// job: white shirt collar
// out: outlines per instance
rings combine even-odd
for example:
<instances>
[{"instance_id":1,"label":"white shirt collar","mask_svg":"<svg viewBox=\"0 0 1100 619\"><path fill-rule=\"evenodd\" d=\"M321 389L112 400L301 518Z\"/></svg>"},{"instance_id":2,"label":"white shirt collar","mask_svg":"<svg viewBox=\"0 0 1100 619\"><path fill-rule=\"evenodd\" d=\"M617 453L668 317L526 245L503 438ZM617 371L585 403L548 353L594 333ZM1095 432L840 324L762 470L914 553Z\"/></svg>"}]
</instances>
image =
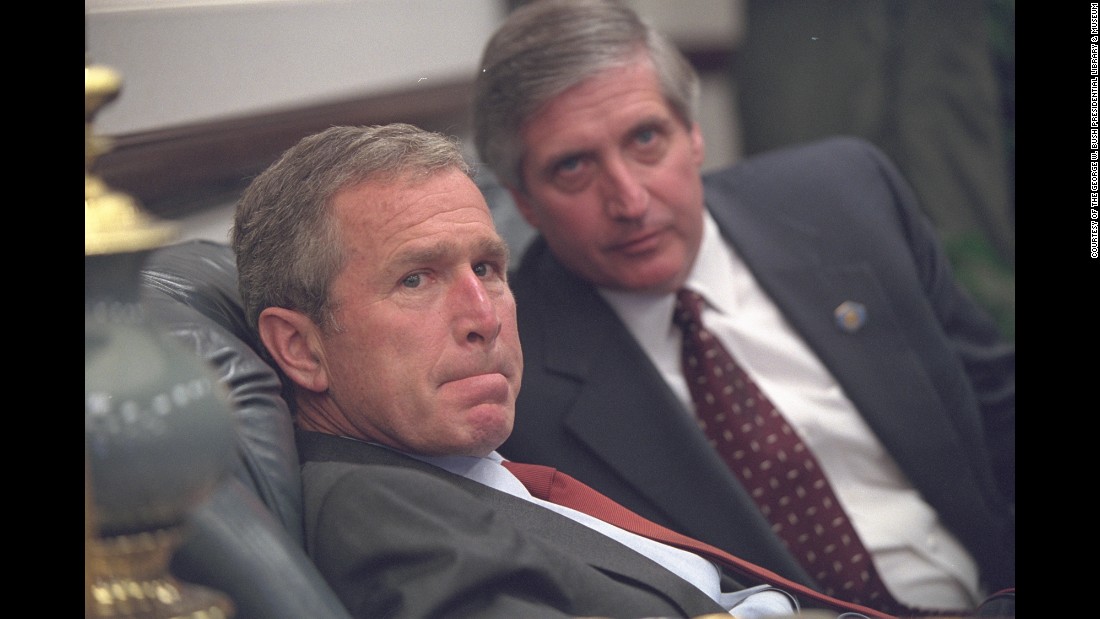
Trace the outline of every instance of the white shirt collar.
<instances>
[{"instance_id":1,"label":"white shirt collar","mask_svg":"<svg viewBox=\"0 0 1100 619\"><path fill-rule=\"evenodd\" d=\"M734 265L742 265L739 259L723 239L716 223L708 211L704 210L704 223L702 239L699 250L685 285L703 296L709 306L722 313L730 313L736 309L737 301L734 283ZM611 306L630 329L644 349L651 351L660 350L670 344L678 345L678 336L672 322L676 294L647 294L598 288L598 292Z\"/></svg>"}]
</instances>

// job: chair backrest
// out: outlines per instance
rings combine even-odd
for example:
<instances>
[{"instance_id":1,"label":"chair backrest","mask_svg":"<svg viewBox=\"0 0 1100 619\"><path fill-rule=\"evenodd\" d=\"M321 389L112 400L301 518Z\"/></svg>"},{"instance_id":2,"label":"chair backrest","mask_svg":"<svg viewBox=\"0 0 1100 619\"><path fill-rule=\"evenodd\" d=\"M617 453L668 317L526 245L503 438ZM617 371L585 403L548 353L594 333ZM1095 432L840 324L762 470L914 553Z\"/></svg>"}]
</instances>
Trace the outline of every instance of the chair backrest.
<instances>
[{"instance_id":1,"label":"chair backrest","mask_svg":"<svg viewBox=\"0 0 1100 619\"><path fill-rule=\"evenodd\" d=\"M190 516L186 540L173 559L172 570L179 578L227 593L237 606L237 619L346 618L350 616L304 552L300 471L291 418L278 372L258 354L259 346L247 325L238 291L235 259L228 244L193 239L151 251L142 270L143 301L150 321L208 362L227 392L237 424L237 458L234 473L218 487L213 497Z\"/></svg>"}]
</instances>

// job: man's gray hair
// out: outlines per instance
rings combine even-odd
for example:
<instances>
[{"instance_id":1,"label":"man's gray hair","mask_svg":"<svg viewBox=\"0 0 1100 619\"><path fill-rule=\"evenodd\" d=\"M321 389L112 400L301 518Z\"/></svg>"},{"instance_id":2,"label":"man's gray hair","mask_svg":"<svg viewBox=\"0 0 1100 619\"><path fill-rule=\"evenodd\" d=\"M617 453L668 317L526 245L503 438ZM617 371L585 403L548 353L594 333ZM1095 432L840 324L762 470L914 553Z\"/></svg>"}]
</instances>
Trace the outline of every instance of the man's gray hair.
<instances>
[{"instance_id":1,"label":"man's gray hair","mask_svg":"<svg viewBox=\"0 0 1100 619\"><path fill-rule=\"evenodd\" d=\"M699 81L695 70L674 44L642 19L630 8L615 0L532 0L511 13L486 45L477 76L473 105L473 123L476 149L481 160L490 166L502 183L520 190L525 190L521 169L524 152L519 133L525 123L549 101L566 90L605 70L633 62L642 54L647 55L654 67L665 98L683 123L688 126L694 123L698 103Z\"/></svg>"},{"instance_id":2,"label":"man's gray hair","mask_svg":"<svg viewBox=\"0 0 1100 619\"><path fill-rule=\"evenodd\" d=\"M304 138L252 181L238 202L230 238L237 261L239 287L249 326L256 331L260 312L267 307L282 307L302 312L323 328L331 325L330 285L345 263L344 249L331 212L332 199L342 190L367 181L390 182L402 179L414 183L446 170L458 169L473 179L474 173L454 138L401 123L376 126L337 126Z\"/></svg>"}]
</instances>

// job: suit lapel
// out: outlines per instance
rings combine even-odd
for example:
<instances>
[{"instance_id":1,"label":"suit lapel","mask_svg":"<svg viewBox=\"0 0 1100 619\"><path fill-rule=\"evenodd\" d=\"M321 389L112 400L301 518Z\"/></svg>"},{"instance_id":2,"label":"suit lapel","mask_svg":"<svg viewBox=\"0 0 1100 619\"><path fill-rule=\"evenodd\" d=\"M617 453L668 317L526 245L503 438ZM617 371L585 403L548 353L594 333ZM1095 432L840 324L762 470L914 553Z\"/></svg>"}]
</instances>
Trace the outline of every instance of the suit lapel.
<instances>
[{"instance_id":1,"label":"suit lapel","mask_svg":"<svg viewBox=\"0 0 1100 619\"><path fill-rule=\"evenodd\" d=\"M556 513L486 486L465 479L467 488L510 519L515 527L533 536L541 537L558 547L568 550L572 556L618 579L628 578L637 585L663 597L671 604L680 608L688 617L716 612L715 603L692 584L676 576L656 563L600 533Z\"/></svg>"},{"instance_id":2,"label":"suit lapel","mask_svg":"<svg viewBox=\"0 0 1100 619\"><path fill-rule=\"evenodd\" d=\"M544 263L539 276L548 282L546 289L556 291L540 299L547 332L555 335L542 343L545 358L524 360L528 363L544 363L549 370L575 378L579 389L573 405L561 420L565 428L659 510L676 529L690 531L711 530L714 512L728 515L721 534L727 538L713 543L733 547L739 557L766 566L808 586L812 580L784 549L753 502L711 447L691 416L679 402L615 313L597 293L551 260Z\"/></svg>"},{"instance_id":3,"label":"suit lapel","mask_svg":"<svg viewBox=\"0 0 1100 619\"><path fill-rule=\"evenodd\" d=\"M970 488L967 493L946 495L948 488L957 488L968 470L959 471L958 464L969 460L959 435L951 430L956 427L925 370L918 353L905 339L906 328L895 314L884 288L870 265L859 261L828 262L823 255L844 255L844 251L818 251L824 241L802 224L778 216L768 217L761 214L779 211L778 206L755 204L753 217L744 216L745 206L736 196L708 196L708 202L732 206L712 212L723 234L731 241L786 319L824 363L905 474L931 503L945 513L958 509L981 495L978 484L961 484ZM855 301L865 305L867 318L863 327L852 334L838 327L833 311L844 301ZM962 511L978 509L968 505Z\"/></svg>"},{"instance_id":4,"label":"suit lapel","mask_svg":"<svg viewBox=\"0 0 1100 619\"><path fill-rule=\"evenodd\" d=\"M438 467L388 449L344 438L310 432L297 432L297 442L303 461L335 461L369 465L394 466L415 469L434 476L444 478L491 505L517 529L545 539L554 546L566 549L574 557L620 580L625 579L666 599L671 605L680 607L686 616L697 616L721 610L713 601L691 584L631 549L587 527L547 509L475 481L453 474Z\"/></svg>"}]
</instances>

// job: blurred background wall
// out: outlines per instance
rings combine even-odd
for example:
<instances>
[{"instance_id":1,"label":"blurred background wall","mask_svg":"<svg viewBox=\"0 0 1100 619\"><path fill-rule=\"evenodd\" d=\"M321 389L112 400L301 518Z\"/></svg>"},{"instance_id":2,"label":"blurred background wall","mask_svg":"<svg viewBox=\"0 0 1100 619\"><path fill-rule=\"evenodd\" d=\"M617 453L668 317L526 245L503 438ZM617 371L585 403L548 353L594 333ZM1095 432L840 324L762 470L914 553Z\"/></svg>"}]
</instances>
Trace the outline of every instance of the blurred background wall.
<instances>
[{"instance_id":1,"label":"blurred background wall","mask_svg":"<svg viewBox=\"0 0 1100 619\"><path fill-rule=\"evenodd\" d=\"M123 92L95 117L95 133L113 138L115 147L95 164L107 183L134 196L152 213L179 223L182 237L225 241L235 200L249 179L301 137L335 124L368 124L402 121L453 134L470 144L468 101L482 46L508 10L526 0L85 0L85 61L114 68L123 78ZM1015 339L1014 0L627 0L637 11L672 37L700 72L703 82L700 119L707 145L706 170L721 167L763 150L838 133L864 136L888 152L912 182L943 239L961 280L998 320L1008 337ZM515 217L497 223L523 226Z\"/></svg>"},{"instance_id":2,"label":"blurred background wall","mask_svg":"<svg viewBox=\"0 0 1100 619\"><path fill-rule=\"evenodd\" d=\"M424 89L436 81L469 78L473 74L482 43L502 16L502 6L495 0L220 0L171 1L163 0L86 0L86 51L93 61L118 69L126 80L124 94L98 117L98 130L110 134L128 133L310 105L395 90Z\"/></svg>"},{"instance_id":3,"label":"blurred background wall","mask_svg":"<svg viewBox=\"0 0 1100 619\"><path fill-rule=\"evenodd\" d=\"M85 0L86 59L116 69L124 79L122 94L96 116L96 133L116 137L119 151L104 156L104 173L124 190L133 191L150 210L179 222L184 236L224 240L237 187L221 178L206 192L190 187L171 196L146 188L153 180L139 176L151 159L136 152L156 150L154 142L210 140L208 147L165 157L164 168L147 171L158 175L189 174L185 168L248 146L202 136L204 132L223 134L237 130L243 141L252 140L258 123L292 125L272 141L264 165L301 136L330 124L383 122L405 120L452 133L469 142L466 98L483 46L511 5L503 0ZM737 118L729 62L743 25L741 3L736 0L632 0L631 4L692 53L704 79L702 122L707 139L707 168L730 164L739 157Z\"/></svg>"},{"instance_id":4,"label":"blurred background wall","mask_svg":"<svg viewBox=\"0 0 1100 619\"><path fill-rule=\"evenodd\" d=\"M1008 336L1015 339L1015 96L1015 0L746 0L747 35L738 48L733 69L738 86L743 156L836 134L860 135L882 148L903 172L938 231L959 280L993 313Z\"/></svg>"}]
</instances>

